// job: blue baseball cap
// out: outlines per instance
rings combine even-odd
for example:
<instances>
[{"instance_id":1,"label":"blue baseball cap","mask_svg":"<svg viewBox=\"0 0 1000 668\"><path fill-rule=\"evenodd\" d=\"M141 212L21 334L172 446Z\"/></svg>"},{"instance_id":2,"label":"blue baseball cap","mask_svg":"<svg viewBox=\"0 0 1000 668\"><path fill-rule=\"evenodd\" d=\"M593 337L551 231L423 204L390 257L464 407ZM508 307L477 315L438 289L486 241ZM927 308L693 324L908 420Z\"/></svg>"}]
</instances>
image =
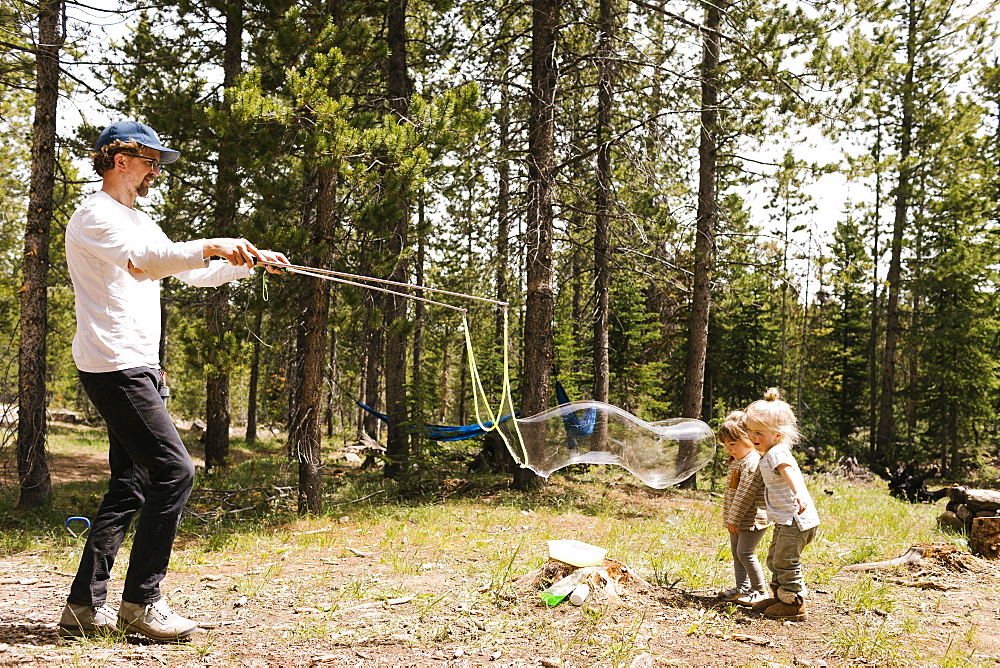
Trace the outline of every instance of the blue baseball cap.
<instances>
[{"instance_id":1,"label":"blue baseball cap","mask_svg":"<svg viewBox=\"0 0 1000 668\"><path fill-rule=\"evenodd\" d=\"M118 121L110 125L102 131L97 140L96 146L98 150L116 140L127 142L133 140L143 146L160 151L159 163L164 164L174 163L180 156L179 151L169 149L162 144L154 130L150 127L136 121Z\"/></svg>"}]
</instances>

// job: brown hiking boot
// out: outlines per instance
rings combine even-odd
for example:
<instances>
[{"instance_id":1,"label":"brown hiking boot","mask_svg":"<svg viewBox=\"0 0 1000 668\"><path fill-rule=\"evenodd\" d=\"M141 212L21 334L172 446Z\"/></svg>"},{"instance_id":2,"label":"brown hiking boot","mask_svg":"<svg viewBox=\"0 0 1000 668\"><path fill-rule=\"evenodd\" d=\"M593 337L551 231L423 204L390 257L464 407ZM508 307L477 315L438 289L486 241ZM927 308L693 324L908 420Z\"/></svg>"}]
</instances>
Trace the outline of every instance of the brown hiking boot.
<instances>
[{"instance_id":1,"label":"brown hiking boot","mask_svg":"<svg viewBox=\"0 0 1000 668\"><path fill-rule=\"evenodd\" d=\"M805 621L807 618L806 606L802 597L788 592L781 591L777 594L779 598L778 602L764 610L764 615L769 618L787 621ZM785 602L782 598L791 598L792 602Z\"/></svg>"},{"instance_id":2,"label":"brown hiking boot","mask_svg":"<svg viewBox=\"0 0 1000 668\"><path fill-rule=\"evenodd\" d=\"M770 596L754 603L750 606L752 610L759 612L763 612L773 605L780 602L777 597L778 584L770 584Z\"/></svg>"}]
</instances>

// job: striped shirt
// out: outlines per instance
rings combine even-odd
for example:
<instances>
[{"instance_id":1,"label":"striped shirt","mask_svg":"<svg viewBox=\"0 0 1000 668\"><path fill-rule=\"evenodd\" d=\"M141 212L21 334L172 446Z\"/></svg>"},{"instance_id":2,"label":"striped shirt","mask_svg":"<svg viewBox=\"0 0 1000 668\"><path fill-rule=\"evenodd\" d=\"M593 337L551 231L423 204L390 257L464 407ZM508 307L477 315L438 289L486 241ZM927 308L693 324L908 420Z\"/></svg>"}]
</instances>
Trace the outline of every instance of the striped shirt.
<instances>
[{"instance_id":1,"label":"striped shirt","mask_svg":"<svg viewBox=\"0 0 1000 668\"><path fill-rule=\"evenodd\" d=\"M727 483L723 503L723 520L726 525L735 525L742 531L765 529L769 524L766 511L763 484L755 483L760 455L753 449L742 459L729 458Z\"/></svg>"}]
</instances>

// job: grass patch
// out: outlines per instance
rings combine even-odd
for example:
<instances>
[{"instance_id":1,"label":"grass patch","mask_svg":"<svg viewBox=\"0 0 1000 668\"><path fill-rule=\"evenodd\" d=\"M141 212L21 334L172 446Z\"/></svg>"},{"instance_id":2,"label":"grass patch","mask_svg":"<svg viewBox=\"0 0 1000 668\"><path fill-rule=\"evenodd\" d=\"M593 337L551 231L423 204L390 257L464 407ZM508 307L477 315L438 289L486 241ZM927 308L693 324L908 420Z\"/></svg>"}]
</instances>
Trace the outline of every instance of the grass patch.
<instances>
[{"instance_id":1,"label":"grass patch","mask_svg":"<svg viewBox=\"0 0 1000 668\"><path fill-rule=\"evenodd\" d=\"M286 638L302 642L337 635L352 616L391 608L390 600L406 598L418 617L413 627L395 628L395 622L374 624L372 634L400 633L438 643L481 638L484 646L512 635L544 639L555 653L582 664L622 665L649 648L659 610L644 610L625 620L599 605L585 605L570 625L558 610L525 611L512 582L547 559L546 540L574 538L609 548L608 556L619 560L656 586L697 595L732 584L728 536L721 522L721 495L710 490L707 476L701 490L649 490L616 467L578 467L554 474L547 485L533 494L511 491L507 477L471 474L465 465L475 448L467 444L443 444L422 458L410 479L401 484L330 459L324 470L324 512L318 516L297 515L297 464L284 455L282 440L263 438L251 446L234 438L232 466L208 474L199 469L194 494L182 522L170 570L198 574L225 568L225 586L203 595L192 585L181 595L247 597L249 606L281 597L308 611L280 630ZM920 617L891 586L864 575L840 577L842 565L896 557L913 543L947 540L934 529L937 506L903 503L888 496L884 485L814 475L807 480L822 521L817 538L802 554L809 588L823 590L843 614L834 615L820 640L838 660L894 664L912 661L957 665L968 659L980 632L973 626L956 633L949 646L919 654ZM56 484L51 508L29 512L18 511L10 488L0 498L0 558L27 553L39 566L65 573L75 570L83 538L71 538L63 528L66 517L93 515L105 490L106 479ZM711 604L669 610L669 624L679 624L690 637L720 638L740 632L744 611ZM107 446L102 430L65 429L52 436L61 455L105 456ZM115 570L120 579L127 564L130 535ZM212 640L190 650L194 658L214 652ZM340 565L349 560L368 565L347 575ZM489 618L472 618L471 608L489 606ZM771 538L769 534L757 548L762 564ZM442 485L448 478L468 481L459 488ZM468 607L455 613L456 600Z\"/></svg>"}]
</instances>

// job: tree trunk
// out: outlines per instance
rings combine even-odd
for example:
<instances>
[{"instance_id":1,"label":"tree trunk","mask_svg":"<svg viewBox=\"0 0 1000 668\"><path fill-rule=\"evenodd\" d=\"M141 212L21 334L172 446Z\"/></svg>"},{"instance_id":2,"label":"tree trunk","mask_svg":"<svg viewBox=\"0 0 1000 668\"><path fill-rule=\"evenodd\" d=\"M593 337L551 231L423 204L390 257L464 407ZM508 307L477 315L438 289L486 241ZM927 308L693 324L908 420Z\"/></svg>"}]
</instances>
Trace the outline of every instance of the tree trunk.
<instances>
[{"instance_id":1,"label":"tree trunk","mask_svg":"<svg viewBox=\"0 0 1000 668\"><path fill-rule=\"evenodd\" d=\"M912 3L909 7L909 27L907 41L907 67L902 95L902 113L900 127L900 164L895 196L895 205L890 264L887 276L888 290L886 302L886 325L878 422L876 436L876 458L880 464L896 459L889 451L893 435L893 411L895 384L896 355L900 326L899 302L902 284L902 271L901 254L909 204L911 167L909 163L913 129L913 82L915 63L915 50L916 10Z\"/></svg>"},{"instance_id":2,"label":"tree trunk","mask_svg":"<svg viewBox=\"0 0 1000 668\"><path fill-rule=\"evenodd\" d=\"M325 406L326 414L324 420L327 438L332 439L334 435L334 416L335 390L339 377L339 368L337 352L338 342L338 332L337 328L331 328L328 349L328 360L327 367L329 374L329 378L325 385ZM337 292L331 291L331 298L330 311L337 312Z\"/></svg>"},{"instance_id":3,"label":"tree trunk","mask_svg":"<svg viewBox=\"0 0 1000 668\"><path fill-rule=\"evenodd\" d=\"M255 445L257 438L258 395L261 349L260 336L261 332L263 315L263 306L257 310L254 322L252 350L248 394L247 419L245 437L247 445Z\"/></svg>"},{"instance_id":4,"label":"tree trunk","mask_svg":"<svg viewBox=\"0 0 1000 668\"><path fill-rule=\"evenodd\" d=\"M879 464L877 437L878 405L877 355L878 344L879 306L879 284L878 269L881 253L879 249L881 225L882 183L882 169L876 169L873 236L872 247L872 287L869 340L868 344L869 366L869 467ZM875 164L879 165L881 161L882 137L881 118L878 123L875 147L873 151Z\"/></svg>"},{"instance_id":5,"label":"tree trunk","mask_svg":"<svg viewBox=\"0 0 1000 668\"><path fill-rule=\"evenodd\" d=\"M387 305L386 316L388 328L386 343L386 412L389 418L387 439L385 477L398 480L406 474L410 455L408 401L406 370L406 334L403 325L407 312L407 301L402 297L387 295L385 301ZM390 107L401 123L408 117L410 86L408 81L406 19L407 0L390 0L388 21L388 40L389 54L387 91ZM403 194L389 233L388 249L395 262L394 268L389 277L392 281L405 282L407 277L406 263L401 253L408 245L408 204Z\"/></svg>"},{"instance_id":6,"label":"tree trunk","mask_svg":"<svg viewBox=\"0 0 1000 668\"><path fill-rule=\"evenodd\" d=\"M63 38L59 28L63 4L58 0L41 0L38 4L38 45L36 55L36 83L29 204L24 239L21 298L21 331L19 358L17 460L20 490L18 508L25 509L49 506L52 492L45 445L47 429L46 411L47 287L50 230L53 211L56 124L59 77L59 55Z\"/></svg>"},{"instance_id":7,"label":"tree trunk","mask_svg":"<svg viewBox=\"0 0 1000 668\"><path fill-rule=\"evenodd\" d=\"M496 274L496 300L507 301L509 288L510 185L510 165L505 156L510 145L510 102L507 84L501 84L501 101L497 119L501 158L498 168ZM482 448L479 458L488 468L500 473L513 473L518 469L518 465L501 439L495 432L490 432L483 440ZM506 338L508 324L506 320L507 310L504 306L496 310L494 327L495 333L495 355L502 360L505 352L503 348ZM502 387L502 368L493 379L493 387Z\"/></svg>"},{"instance_id":8,"label":"tree trunk","mask_svg":"<svg viewBox=\"0 0 1000 668\"><path fill-rule=\"evenodd\" d=\"M411 365L414 388L411 393L416 397L414 421L421 422L426 422L427 409L427 399L426 384L423 377L424 345L424 329L423 322L425 309L423 301L416 301L414 305L414 328L412 346L412 360ZM417 224L418 235L417 242L414 283L418 285L424 285L424 270L426 259L426 240L428 229L425 214L423 192L418 199Z\"/></svg>"},{"instance_id":9,"label":"tree trunk","mask_svg":"<svg viewBox=\"0 0 1000 668\"><path fill-rule=\"evenodd\" d=\"M610 143L613 102L614 69L611 43L614 27L611 0L600 0L599 7L597 137L598 142L595 208L594 258L595 266L595 300L593 358L594 362L594 377L593 400L607 403L609 399L610 372L609 367L609 298L611 278L610 253L610 217L612 182Z\"/></svg>"},{"instance_id":10,"label":"tree trunk","mask_svg":"<svg viewBox=\"0 0 1000 668\"><path fill-rule=\"evenodd\" d=\"M230 402L230 376L229 369L233 352L226 342L225 335L229 330L228 320L230 293L229 287L224 284L211 293L208 300L208 329L206 357L206 410L205 461L206 469L229 466L229 432L231 419ZM239 197L239 185L237 141L229 123L222 123L218 129L219 137L216 192L215 229L219 236L233 236ZM226 6L226 36L223 54L223 86L222 113L224 118L229 118L232 108L224 92L234 87L242 70L243 0L234 0Z\"/></svg>"},{"instance_id":11,"label":"tree trunk","mask_svg":"<svg viewBox=\"0 0 1000 668\"><path fill-rule=\"evenodd\" d=\"M364 404L377 411L381 409L381 366L383 351L382 323L380 322L379 313L382 299L380 294L369 293L366 297L366 340L366 366L364 374ZM368 411L364 411L362 420L363 430L370 438L377 442L379 438L380 430L379 419ZM373 463L367 462L368 466Z\"/></svg>"},{"instance_id":12,"label":"tree trunk","mask_svg":"<svg viewBox=\"0 0 1000 668\"><path fill-rule=\"evenodd\" d=\"M718 97L718 68L720 53L720 37L718 29L721 21L721 9L718 3L710 2L707 6L707 14L703 37L701 123L699 153L699 184L694 261L694 270L685 380L682 411L685 417L702 418L704 413L703 400L711 295L711 285L715 231L718 215L716 188ZM678 455L678 467L688 468L687 458L693 453L682 450ZM692 488L696 486L696 475L691 475L681 486Z\"/></svg>"},{"instance_id":13,"label":"tree trunk","mask_svg":"<svg viewBox=\"0 0 1000 668\"><path fill-rule=\"evenodd\" d=\"M594 293L595 307L593 327L593 359L594 371L593 400L608 404L610 392L609 336L610 290L611 283L610 238L612 188L611 143L614 80L615 76L612 43L614 24L612 0L600 0L599 4L597 141L598 142L595 209L594 255L595 275ZM594 449L604 449L608 438L607 415L599 410L594 423Z\"/></svg>"},{"instance_id":14,"label":"tree trunk","mask_svg":"<svg viewBox=\"0 0 1000 668\"><path fill-rule=\"evenodd\" d=\"M295 448L298 458L298 514L319 514L322 510L322 437L323 385L327 348L327 337L330 291L329 282L320 278L308 278L306 304L299 332L300 373L297 386ZM313 252L313 266L329 267L332 257L331 238L335 223L337 168L326 164L319 169L315 227L309 245Z\"/></svg>"},{"instance_id":15,"label":"tree trunk","mask_svg":"<svg viewBox=\"0 0 1000 668\"><path fill-rule=\"evenodd\" d=\"M523 343L524 350L521 405L522 417L528 417L544 411L548 404L553 356L553 340L552 323L554 304L552 280L552 247L553 225L555 100L558 76L556 57L561 0L532 0L531 87L530 96L528 164L528 206L526 230L526 269L527 277ZM514 475L514 487L521 490L539 487L542 480L525 468L519 468ZM545 424L521 432L526 439L544 439Z\"/></svg>"}]
</instances>

